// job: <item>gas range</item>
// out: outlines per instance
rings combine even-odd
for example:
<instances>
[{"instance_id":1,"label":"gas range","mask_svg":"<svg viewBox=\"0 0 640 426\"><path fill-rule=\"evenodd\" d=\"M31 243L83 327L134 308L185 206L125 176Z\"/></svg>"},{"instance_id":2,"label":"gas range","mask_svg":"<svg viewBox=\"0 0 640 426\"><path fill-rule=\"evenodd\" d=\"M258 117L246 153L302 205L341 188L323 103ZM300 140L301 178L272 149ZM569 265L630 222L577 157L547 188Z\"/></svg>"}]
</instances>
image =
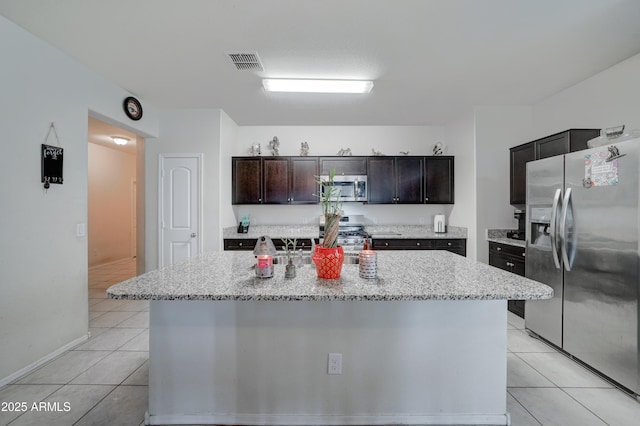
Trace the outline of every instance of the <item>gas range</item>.
<instances>
[{"instance_id":1,"label":"gas range","mask_svg":"<svg viewBox=\"0 0 640 426\"><path fill-rule=\"evenodd\" d=\"M360 215L351 215L349 216L343 216L339 225L338 238L338 244L342 246L346 250L362 250L368 236L363 225L364 220L364 216ZM320 223L320 239L324 238L324 222L322 217Z\"/></svg>"}]
</instances>

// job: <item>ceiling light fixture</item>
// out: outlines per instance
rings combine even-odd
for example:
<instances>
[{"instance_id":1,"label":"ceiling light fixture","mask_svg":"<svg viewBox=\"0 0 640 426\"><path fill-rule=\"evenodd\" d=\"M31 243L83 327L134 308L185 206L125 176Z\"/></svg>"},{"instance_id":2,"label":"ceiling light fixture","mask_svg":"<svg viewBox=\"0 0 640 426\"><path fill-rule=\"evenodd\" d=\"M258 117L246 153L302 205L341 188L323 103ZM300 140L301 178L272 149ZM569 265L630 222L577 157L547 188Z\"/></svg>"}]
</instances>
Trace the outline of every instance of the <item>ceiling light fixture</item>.
<instances>
[{"instance_id":1,"label":"ceiling light fixture","mask_svg":"<svg viewBox=\"0 0 640 426\"><path fill-rule=\"evenodd\" d=\"M118 136L112 136L113 142L117 144L118 145L126 145L129 141L130 139L124 137Z\"/></svg>"},{"instance_id":2,"label":"ceiling light fixture","mask_svg":"<svg viewBox=\"0 0 640 426\"><path fill-rule=\"evenodd\" d=\"M373 87L373 81L349 80L320 80L298 79L263 79L263 86L266 91L275 92L290 92L313 93L370 93Z\"/></svg>"}]
</instances>

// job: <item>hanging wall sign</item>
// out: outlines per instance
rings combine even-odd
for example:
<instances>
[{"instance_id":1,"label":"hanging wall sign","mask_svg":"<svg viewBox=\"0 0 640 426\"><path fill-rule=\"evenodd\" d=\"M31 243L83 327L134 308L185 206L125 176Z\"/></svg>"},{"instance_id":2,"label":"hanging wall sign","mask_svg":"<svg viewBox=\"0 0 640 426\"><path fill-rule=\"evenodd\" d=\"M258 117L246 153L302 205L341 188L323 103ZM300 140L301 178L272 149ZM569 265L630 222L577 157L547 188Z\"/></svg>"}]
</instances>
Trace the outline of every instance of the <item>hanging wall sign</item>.
<instances>
[{"instance_id":1,"label":"hanging wall sign","mask_svg":"<svg viewBox=\"0 0 640 426\"><path fill-rule=\"evenodd\" d=\"M63 148L46 144L42 144L41 157L41 182L44 183L45 188L49 188L49 184L63 184Z\"/></svg>"}]
</instances>

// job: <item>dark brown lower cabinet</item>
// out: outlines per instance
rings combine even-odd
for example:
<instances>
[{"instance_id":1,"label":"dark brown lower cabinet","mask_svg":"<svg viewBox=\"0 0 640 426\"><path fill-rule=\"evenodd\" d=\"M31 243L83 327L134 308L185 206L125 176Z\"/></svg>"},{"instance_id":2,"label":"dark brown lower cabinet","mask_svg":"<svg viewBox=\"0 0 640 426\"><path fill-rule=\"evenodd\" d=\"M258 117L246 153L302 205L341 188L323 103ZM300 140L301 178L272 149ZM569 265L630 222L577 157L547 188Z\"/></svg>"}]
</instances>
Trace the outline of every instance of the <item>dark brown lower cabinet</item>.
<instances>
[{"instance_id":1,"label":"dark brown lower cabinet","mask_svg":"<svg viewBox=\"0 0 640 426\"><path fill-rule=\"evenodd\" d=\"M372 241L372 248L376 250L446 250L466 257L466 239L384 239L374 238Z\"/></svg>"},{"instance_id":2,"label":"dark brown lower cabinet","mask_svg":"<svg viewBox=\"0 0 640 426\"><path fill-rule=\"evenodd\" d=\"M245 238L247 239L239 238L236 239L233 238L229 239L224 239L223 243L224 247L224 250L244 250L246 251L253 250L257 242L257 239ZM307 250L311 249L311 239L297 239L296 250L300 249ZM277 250L282 250L285 244L278 238L272 240L274 245ZM318 241L316 238L316 244Z\"/></svg>"},{"instance_id":3,"label":"dark brown lower cabinet","mask_svg":"<svg viewBox=\"0 0 640 426\"><path fill-rule=\"evenodd\" d=\"M526 248L493 242L489 242L489 265L517 274L521 276L525 276L525 249ZM508 300L508 310L523 318L525 314L525 300Z\"/></svg>"}]
</instances>

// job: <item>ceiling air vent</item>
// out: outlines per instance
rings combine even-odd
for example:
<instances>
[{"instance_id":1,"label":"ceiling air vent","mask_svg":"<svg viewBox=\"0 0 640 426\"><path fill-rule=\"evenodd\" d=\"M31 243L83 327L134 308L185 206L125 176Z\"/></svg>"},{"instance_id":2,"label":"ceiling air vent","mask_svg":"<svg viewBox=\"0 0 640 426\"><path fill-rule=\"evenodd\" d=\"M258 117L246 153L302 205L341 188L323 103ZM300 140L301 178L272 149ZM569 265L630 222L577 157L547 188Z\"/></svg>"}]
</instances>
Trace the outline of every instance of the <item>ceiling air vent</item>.
<instances>
[{"instance_id":1,"label":"ceiling air vent","mask_svg":"<svg viewBox=\"0 0 640 426\"><path fill-rule=\"evenodd\" d=\"M263 71L263 67L257 54L258 53L229 53L229 57L238 70Z\"/></svg>"}]
</instances>

